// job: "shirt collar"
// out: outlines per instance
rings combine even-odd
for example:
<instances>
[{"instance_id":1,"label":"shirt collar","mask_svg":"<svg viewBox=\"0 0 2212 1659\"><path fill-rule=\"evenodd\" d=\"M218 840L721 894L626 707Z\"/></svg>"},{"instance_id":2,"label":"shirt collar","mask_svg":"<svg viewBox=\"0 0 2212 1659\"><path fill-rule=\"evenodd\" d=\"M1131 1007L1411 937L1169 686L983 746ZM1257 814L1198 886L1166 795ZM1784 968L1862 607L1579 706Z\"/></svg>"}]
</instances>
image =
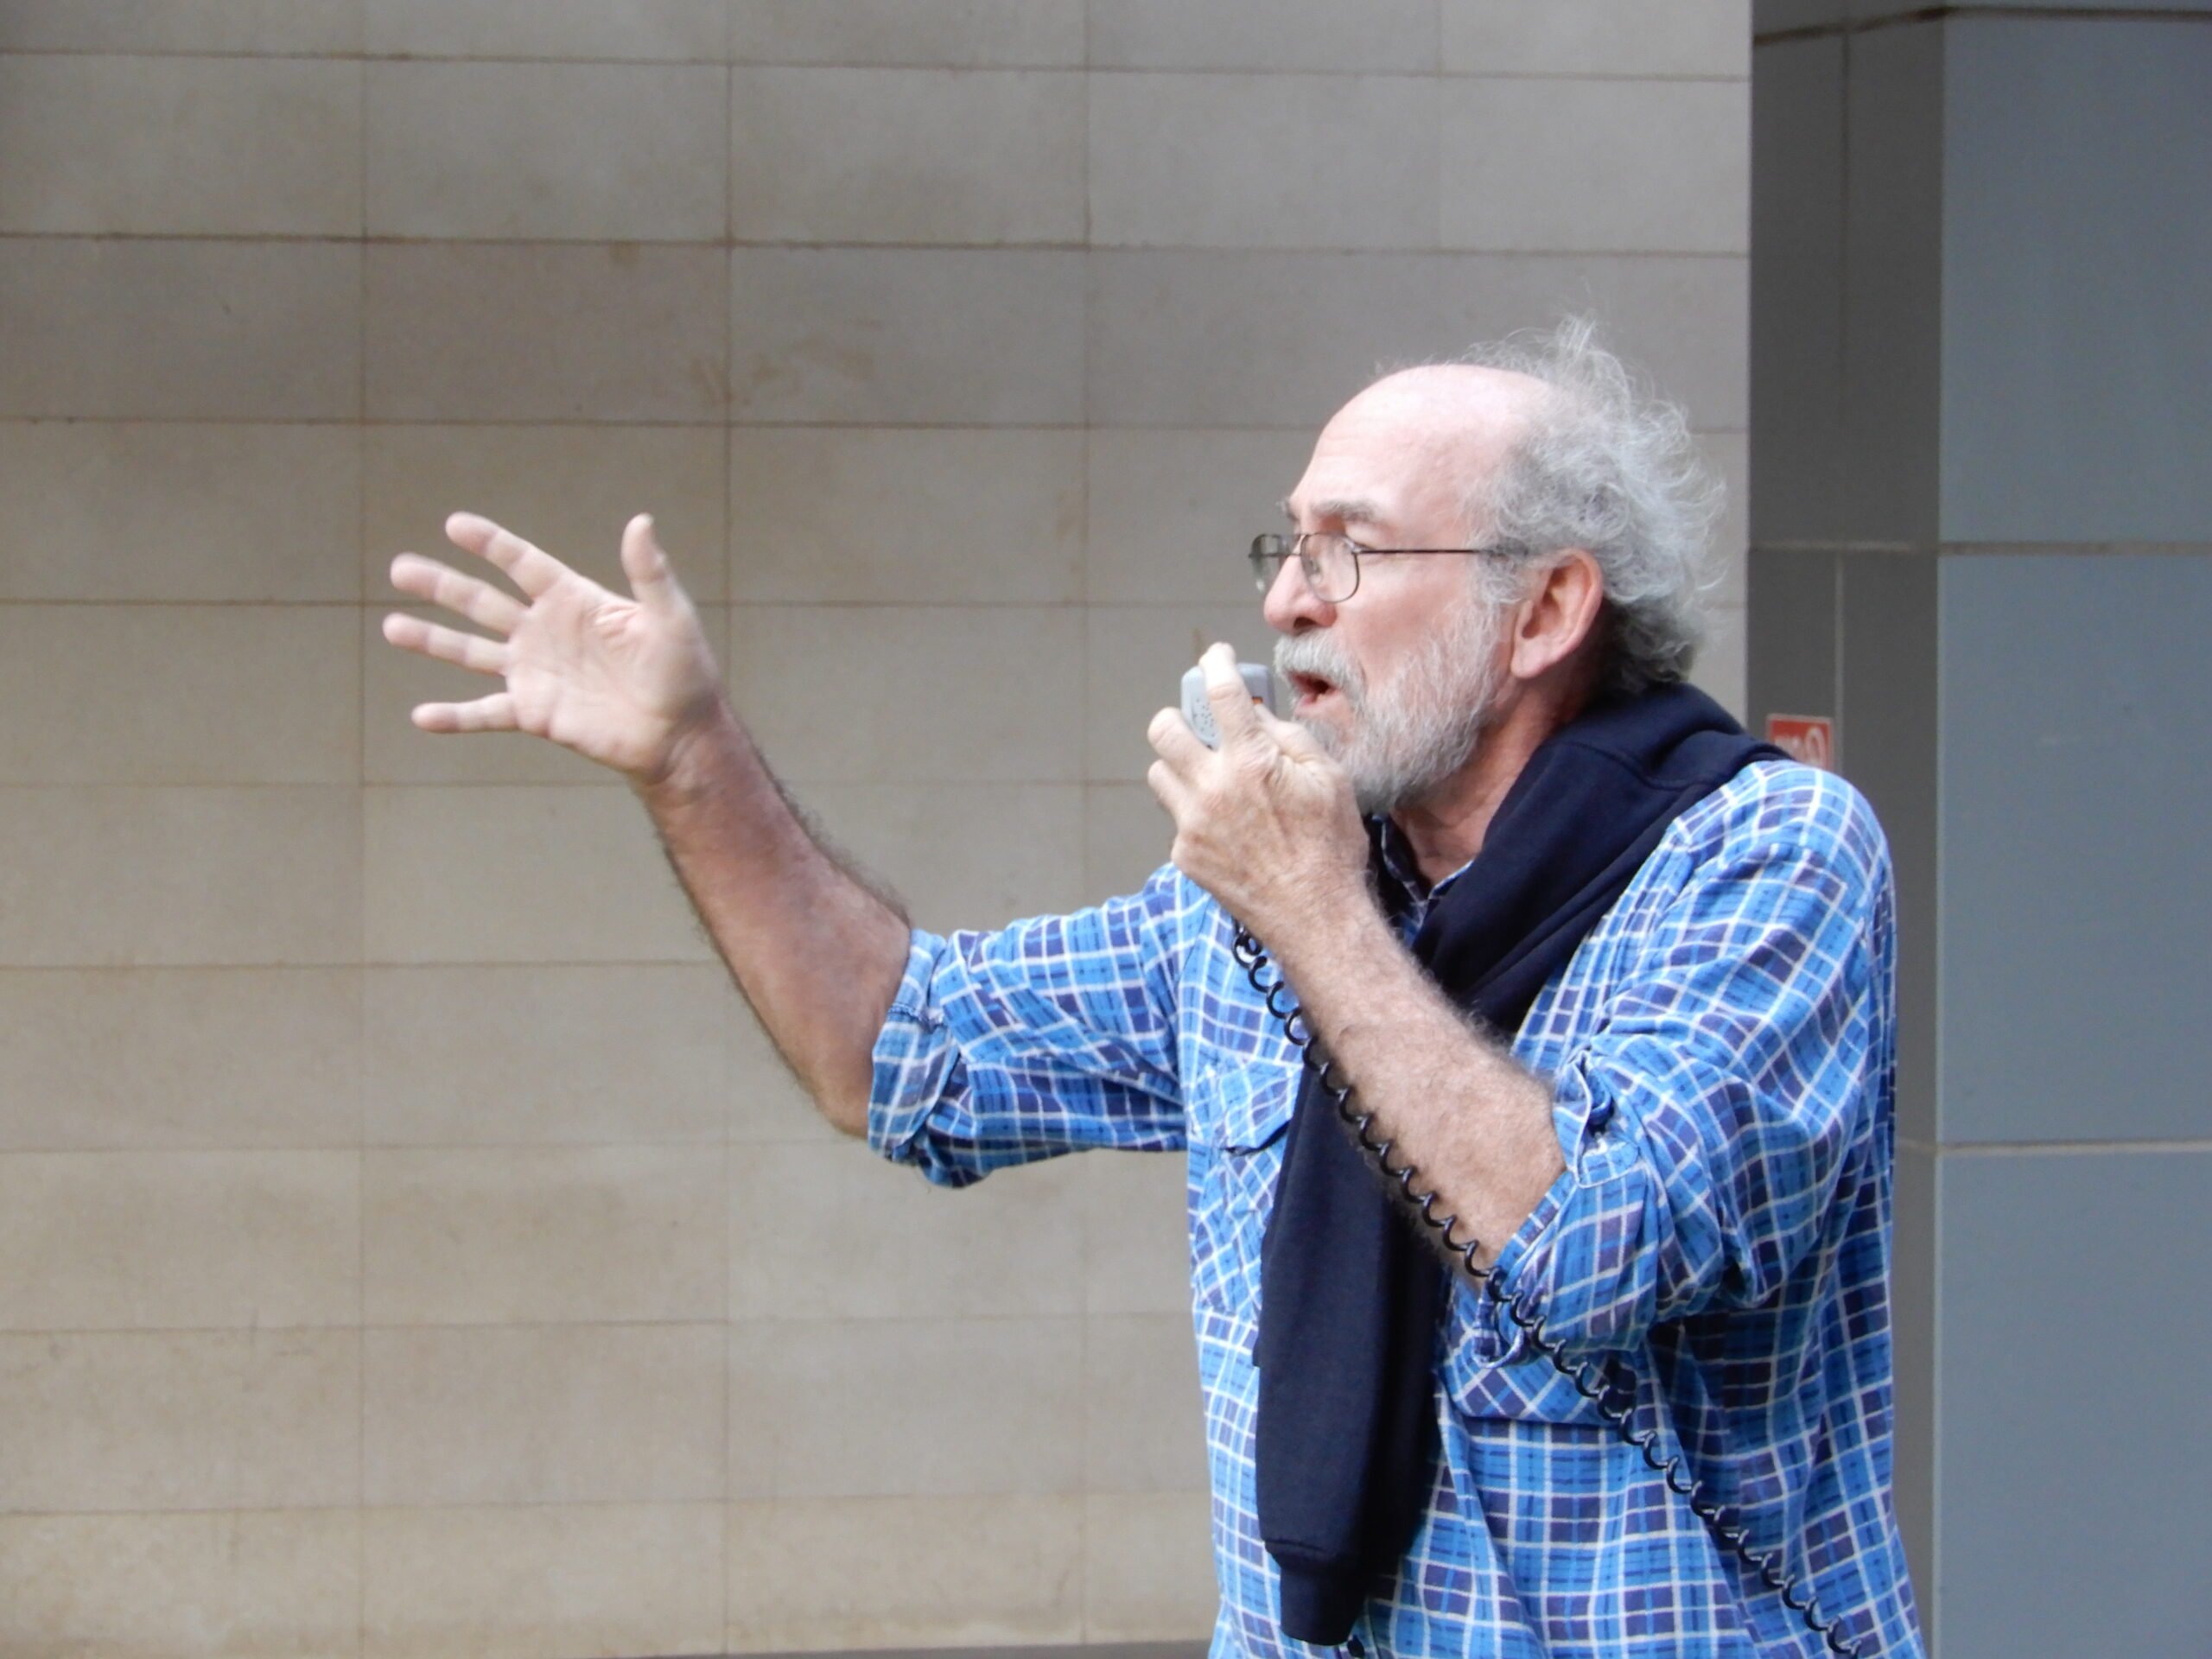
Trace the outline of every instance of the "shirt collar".
<instances>
[{"instance_id":1,"label":"shirt collar","mask_svg":"<svg viewBox=\"0 0 2212 1659\"><path fill-rule=\"evenodd\" d=\"M1421 874L1414 851L1402 830L1386 815L1368 820L1370 840L1375 849L1379 893L1384 912L1408 941L1417 933L1430 909L1467 872L1471 860L1430 887Z\"/></svg>"}]
</instances>

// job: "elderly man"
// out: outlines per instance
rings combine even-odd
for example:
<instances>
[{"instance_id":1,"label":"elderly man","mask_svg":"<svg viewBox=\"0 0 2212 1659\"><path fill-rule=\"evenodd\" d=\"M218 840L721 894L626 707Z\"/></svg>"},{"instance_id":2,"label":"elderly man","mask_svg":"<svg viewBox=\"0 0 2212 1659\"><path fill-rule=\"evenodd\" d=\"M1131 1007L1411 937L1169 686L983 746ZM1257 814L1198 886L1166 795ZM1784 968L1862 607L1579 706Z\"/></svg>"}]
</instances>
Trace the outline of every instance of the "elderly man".
<instances>
[{"instance_id":1,"label":"elderly man","mask_svg":"<svg viewBox=\"0 0 2212 1659\"><path fill-rule=\"evenodd\" d=\"M642 518L625 533L626 600L483 519L457 515L451 539L511 575L522 597L411 554L394 563L395 584L483 626L490 639L394 615L389 639L505 680L480 701L416 709L426 729L537 732L628 775L744 992L830 1121L944 1183L1088 1147L1187 1151L1194 1294L1223 1601L1215 1652L1523 1656L1918 1654L1912 1603L1891 1507L1887 1268L1892 1030L1891 882L1880 830L1849 786L1756 745L1683 679L1695 647L1699 557L1711 510L1678 412L1642 399L1618 364L1572 324L1553 335L1378 380L1330 422L1286 507L1292 527L1251 549L1294 707L1285 721L1248 698L1226 646L1205 656L1217 749L1169 710L1154 721L1152 785L1175 823L1173 861L1132 898L948 940L920 932L811 836L730 710L695 617Z\"/></svg>"}]
</instances>

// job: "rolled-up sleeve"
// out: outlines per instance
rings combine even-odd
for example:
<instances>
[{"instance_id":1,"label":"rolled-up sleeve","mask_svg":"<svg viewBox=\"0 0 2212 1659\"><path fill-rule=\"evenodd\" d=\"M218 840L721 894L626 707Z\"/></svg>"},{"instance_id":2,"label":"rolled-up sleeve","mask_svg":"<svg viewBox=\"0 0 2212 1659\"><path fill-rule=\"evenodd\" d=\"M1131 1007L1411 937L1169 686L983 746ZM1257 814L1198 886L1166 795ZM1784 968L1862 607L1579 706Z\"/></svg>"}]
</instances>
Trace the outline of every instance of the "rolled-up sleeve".
<instances>
[{"instance_id":1,"label":"rolled-up sleeve","mask_svg":"<svg viewBox=\"0 0 2212 1659\"><path fill-rule=\"evenodd\" d=\"M1499 1286L1570 1347L1621 1349L1639 1344L1654 1325L1714 1308L1759 1306L1844 1232L1852 1205L1834 1203L1840 1185L1886 1179L1885 1012L1879 992L1889 895L1886 858L1869 818L1856 834L1823 835L1817 821L1800 834L1730 849L1690 874L1644 944L1592 1040L1553 1077L1554 1122L1569 1166L1498 1257ZM1495 1353L1517 1347L1495 1306L1485 1309Z\"/></svg>"},{"instance_id":2,"label":"rolled-up sleeve","mask_svg":"<svg viewBox=\"0 0 2212 1659\"><path fill-rule=\"evenodd\" d=\"M1177 1063L1173 933L1179 891L1172 872L1162 872L1141 893L1067 916L1029 918L994 932L913 933L905 971L875 1046L868 1141L880 1153L948 1185L969 1185L996 1168L1091 1147L1169 1151L1185 1144Z\"/></svg>"}]
</instances>

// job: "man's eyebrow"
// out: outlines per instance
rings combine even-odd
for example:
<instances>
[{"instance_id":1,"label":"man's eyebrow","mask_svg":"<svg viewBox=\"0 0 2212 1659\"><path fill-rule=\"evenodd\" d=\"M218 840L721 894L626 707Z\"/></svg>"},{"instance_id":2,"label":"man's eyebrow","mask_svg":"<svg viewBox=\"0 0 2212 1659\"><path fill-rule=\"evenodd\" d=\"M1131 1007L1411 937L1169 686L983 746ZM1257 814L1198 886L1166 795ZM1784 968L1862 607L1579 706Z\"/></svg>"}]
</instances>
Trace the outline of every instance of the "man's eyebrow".
<instances>
[{"instance_id":1,"label":"man's eyebrow","mask_svg":"<svg viewBox=\"0 0 2212 1659\"><path fill-rule=\"evenodd\" d=\"M1313 503L1311 511L1315 517L1340 522L1373 524L1383 522L1382 511L1377 504L1363 499L1329 499ZM1288 497L1279 504L1284 516L1296 524L1299 517Z\"/></svg>"},{"instance_id":2,"label":"man's eyebrow","mask_svg":"<svg viewBox=\"0 0 2212 1659\"><path fill-rule=\"evenodd\" d=\"M1360 499L1332 499L1312 503L1309 510L1315 518L1340 523L1379 524L1384 522L1383 510L1376 502Z\"/></svg>"}]
</instances>

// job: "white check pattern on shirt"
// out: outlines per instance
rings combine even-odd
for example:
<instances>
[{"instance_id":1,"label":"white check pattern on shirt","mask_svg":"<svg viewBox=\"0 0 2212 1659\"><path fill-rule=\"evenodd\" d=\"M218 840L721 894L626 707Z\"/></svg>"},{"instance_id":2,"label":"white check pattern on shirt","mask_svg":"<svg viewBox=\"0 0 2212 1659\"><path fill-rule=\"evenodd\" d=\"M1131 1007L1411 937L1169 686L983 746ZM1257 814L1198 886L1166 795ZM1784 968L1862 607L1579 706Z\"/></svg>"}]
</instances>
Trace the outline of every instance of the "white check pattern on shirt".
<instances>
[{"instance_id":1,"label":"white check pattern on shirt","mask_svg":"<svg viewBox=\"0 0 2212 1659\"><path fill-rule=\"evenodd\" d=\"M1922 1650L1891 1498L1891 1381L1887 1288L1894 1039L1892 891L1885 845L1866 802L1843 781L1792 762L1758 763L1682 816L1523 1022L1513 1052L1554 1088L1554 1122L1569 1166L1500 1257L1509 1283L1580 1357L1634 1370L1639 1426L1656 1424L1763 1549L1778 1545L1870 1659L1918 1659ZM1298 1080L1298 1058L1231 957L1231 923L1211 899L1170 867L1128 899L945 940L918 932L876 1050L871 1141L938 1182L963 1185L999 1166L1091 1147L1187 1152L1194 1321L1205 1396L1222 1605L1214 1659L1315 1654L1277 1631L1274 1571L1259 1540L1252 1480L1260 1253ZM1379 1654L1534 1659L1817 1655L1822 1648L1542 1357L1505 1338L1487 1299L1462 1285L1440 1326L1436 1376L1442 1447L1430 1509L1395 1577L1366 1603L1353 1643Z\"/></svg>"}]
</instances>

